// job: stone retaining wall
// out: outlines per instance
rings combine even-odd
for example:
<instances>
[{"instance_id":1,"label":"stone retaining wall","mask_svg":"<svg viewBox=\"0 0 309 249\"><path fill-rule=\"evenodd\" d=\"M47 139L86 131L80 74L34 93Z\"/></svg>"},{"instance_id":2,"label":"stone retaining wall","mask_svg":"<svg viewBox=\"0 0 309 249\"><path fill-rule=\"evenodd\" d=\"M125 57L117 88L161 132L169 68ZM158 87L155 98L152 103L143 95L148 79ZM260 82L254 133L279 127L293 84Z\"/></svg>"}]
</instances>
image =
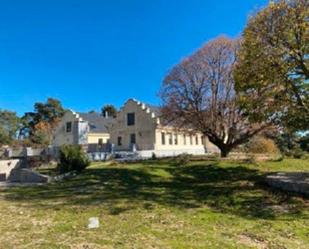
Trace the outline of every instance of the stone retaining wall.
<instances>
[{"instance_id":1,"label":"stone retaining wall","mask_svg":"<svg viewBox=\"0 0 309 249\"><path fill-rule=\"evenodd\" d=\"M280 189L286 191L293 192L306 195L307 196L309 196L309 172L284 172L275 174L266 177L266 181L269 186Z\"/></svg>"},{"instance_id":2,"label":"stone retaining wall","mask_svg":"<svg viewBox=\"0 0 309 249\"><path fill-rule=\"evenodd\" d=\"M50 181L50 177L47 176L31 170L32 169L22 168L17 168L12 170L10 175L7 179L11 182L31 183L45 183Z\"/></svg>"}]
</instances>

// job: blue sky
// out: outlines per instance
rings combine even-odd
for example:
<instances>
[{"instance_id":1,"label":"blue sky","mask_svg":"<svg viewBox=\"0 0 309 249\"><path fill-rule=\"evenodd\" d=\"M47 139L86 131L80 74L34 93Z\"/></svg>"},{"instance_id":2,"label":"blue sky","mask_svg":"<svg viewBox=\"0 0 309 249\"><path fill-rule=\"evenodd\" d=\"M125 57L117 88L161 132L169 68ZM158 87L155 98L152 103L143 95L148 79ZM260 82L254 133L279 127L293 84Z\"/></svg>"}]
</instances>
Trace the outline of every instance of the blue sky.
<instances>
[{"instance_id":1,"label":"blue sky","mask_svg":"<svg viewBox=\"0 0 309 249\"><path fill-rule=\"evenodd\" d=\"M79 111L98 110L104 103L111 103L119 107L129 98L133 97L143 101L155 104L161 103L157 94L166 72L182 58L190 54L208 40L224 33L232 37L240 35L249 15L267 4L267 0L219 0L213 1L201 0L63 0L0 0L0 109L16 110L20 115L24 112L32 110L34 102L45 101L48 96L60 99L65 107Z\"/></svg>"}]
</instances>

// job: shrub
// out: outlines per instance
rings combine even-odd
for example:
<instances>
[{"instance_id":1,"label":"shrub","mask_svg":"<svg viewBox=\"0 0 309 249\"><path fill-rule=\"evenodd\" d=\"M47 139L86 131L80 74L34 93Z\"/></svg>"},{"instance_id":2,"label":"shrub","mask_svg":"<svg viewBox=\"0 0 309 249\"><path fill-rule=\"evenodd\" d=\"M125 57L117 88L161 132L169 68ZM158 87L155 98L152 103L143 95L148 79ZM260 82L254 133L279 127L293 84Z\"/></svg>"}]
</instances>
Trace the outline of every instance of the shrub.
<instances>
[{"instance_id":1,"label":"shrub","mask_svg":"<svg viewBox=\"0 0 309 249\"><path fill-rule=\"evenodd\" d=\"M192 157L192 156L186 153L184 153L174 158L173 159L173 163L176 165L180 166L184 166L186 165L191 161Z\"/></svg>"},{"instance_id":2,"label":"shrub","mask_svg":"<svg viewBox=\"0 0 309 249\"><path fill-rule=\"evenodd\" d=\"M60 161L58 165L58 170L59 168L60 173L67 173L65 172L75 171L80 172L86 168L90 164L90 160L87 157L87 156L82 149L82 147L78 145L64 145L60 147L59 155Z\"/></svg>"},{"instance_id":3,"label":"shrub","mask_svg":"<svg viewBox=\"0 0 309 249\"><path fill-rule=\"evenodd\" d=\"M257 164L257 160L258 161L256 156L253 154L249 154L247 158L243 159L244 162L250 164Z\"/></svg>"},{"instance_id":4,"label":"shrub","mask_svg":"<svg viewBox=\"0 0 309 249\"><path fill-rule=\"evenodd\" d=\"M304 156L303 154L302 159L309 160L309 153L304 153Z\"/></svg>"},{"instance_id":5,"label":"shrub","mask_svg":"<svg viewBox=\"0 0 309 249\"><path fill-rule=\"evenodd\" d=\"M264 154L278 154L279 152L279 150L277 146L273 140L268 138L262 137L254 137L247 145L247 152L251 153Z\"/></svg>"},{"instance_id":6,"label":"shrub","mask_svg":"<svg viewBox=\"0 0 309 249\"><path fill-rule=\"evenodd\" d=\"M299 148L298 148L294 150L293 153L293 157L297 159L301 159L305 154L305 152Z\"/></svg>"},{"instance_id":7,"label":"shrub","mask_svg":"<svg viewBox=\"0 0 309 249\"><path fill-rule=\"evenodd\" d=\"M280 162L284 160L284 156L285 155L281 154L276 158L271 161L277 162Z\"/></svg>"},{"instance_id":8,"label":"shrub","mask_svg":"<svg viewBox=\"0 0 309 249\"><path fill-rule=\"evenodd\" d=\"M288 157L292 157L293 155L293 151L289 150L288 150L284 152L284 155Z\"/></svg>"},{"instance_id":9,"label":"shrub","mask_svg":"<svg viewBox=\"0 0 309 249\"><path fill-rule=\"evenodd\" d=\"M152 155L151 159L154 160L158 159L157 158L156 154L153 152Z\"/></svg>"}]
</instances>

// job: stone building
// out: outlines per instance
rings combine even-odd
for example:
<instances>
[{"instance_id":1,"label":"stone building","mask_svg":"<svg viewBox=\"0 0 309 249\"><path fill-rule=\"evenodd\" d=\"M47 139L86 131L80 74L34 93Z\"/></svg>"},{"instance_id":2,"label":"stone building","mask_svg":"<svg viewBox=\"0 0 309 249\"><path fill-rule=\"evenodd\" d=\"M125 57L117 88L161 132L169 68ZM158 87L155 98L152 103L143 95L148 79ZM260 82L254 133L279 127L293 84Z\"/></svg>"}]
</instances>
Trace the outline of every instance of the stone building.
<instances>
[{"instance_id":1,"label":"stone building","mask_svg":"<svg viewBox=\"0 0 309 249\"><path fill-rule=\"evenodd\" d=\"M97 113L78 113L70 110L65 113L60 122L56 128L53 135L53 140L52 145L56 147L66 144L77 144L86 146L90 147L92 146L94 147L106 144L109 142L110 136L110 128L114 118L108 117L104 117Z\"/></svg>"},{"instance_id":2,"label":"stone building","mask_svg":"<svg viewBox=\"0 0 309 249\"><path fill-rule=\"evenodd\" d=\"M205 152L219 152L219 149L200 133L194 133L190 130L186 129L182 129L169 125L164 125L160 117L160 108L150 105L145 104L134 99L129 99L117 114L117 116L110 129L110 143L114 144L115 151L130 151L134 150L142 156L145 157L149 157L154 154L159 157L179 155L180 154L185 153L198 155L205 154Z\"/></svg>"}]
</instances>

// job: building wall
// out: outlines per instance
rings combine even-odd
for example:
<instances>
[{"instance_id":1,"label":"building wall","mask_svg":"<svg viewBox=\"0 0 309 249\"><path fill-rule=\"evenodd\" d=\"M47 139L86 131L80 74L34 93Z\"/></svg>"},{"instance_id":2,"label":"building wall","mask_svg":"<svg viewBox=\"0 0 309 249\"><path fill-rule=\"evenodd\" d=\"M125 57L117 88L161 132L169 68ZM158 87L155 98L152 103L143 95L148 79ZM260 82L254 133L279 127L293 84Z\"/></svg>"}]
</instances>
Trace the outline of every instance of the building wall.
<instances>
[{"instance_id":1,"label":"building wall","mask_svg":"<svg viewBox=\"0 0 309 249\"><path fill-rule=\"evenodd\" d=\"M60 146L66 144L85 144L87 143L88 135L88 123L84 121L82 121L79 117L79 115L71 111L67 111L64 115L54 132L53 137L53 143L52 141L53 146ZM70 132L66 132L66 126L67 122L72 122L72 128Z\"/></svg>"},{"instance_id":2,"label":"building wall","mask_svg":"<svg viewBox=\"0 0 309 249\"><path fill-rule=\"evenodd\" d=\"M168 127L161 127L156 130L156 134L154 150L150 150L138 151L139 156L143 158L150 158L155 154L156 157L168 157L177 156L185 153L195 155L203 155L206 153L219 153L220 151L216 146L209 141L207 137L203 137L201 133L192 134L188 131L181 131ZM166 133L165 134L165 144L162 144L162 132ZM172 142L170 145L169 137L171 133L172 137ZM192 137L192 145L191 141L190 137ZM177 144L176 141L176 135L177 137ZM196 142L196 136L198 140Z\"/></svg>"},{"instance_id":3,"label":"building wall","mask_svg":"<svg viewBox=\"0 0 309 249\"><path fill-rule=\"evenodd\" d=\"M130 99L118 113L114 124L111 129L111 137L110 139L111 143L115 145L115 150L130 150L131 148L130 138L131 134L135 134L136 138L136 146L137 150L153 150L155 142L155 131L157 123L157 118L147 109L145 105L137 101ZM127 126L127 113L135 113L135 124L131 126ZM122 137L121 138L122 145L118 145L118 137Z\"/></svg>"},{"instance_id":4,"label":"building wall","mask_svg":"<svg viewBox=\"0 0 309 249\"><path fill-rule=\"evenodd\" d=\"M87 140L88 144L97 144L99 143L99 139L102 139L103 144L105 144L109 141L110 137L110 134L108 133L89 133L87 137Z\"/></svg>"},{"instance_id":5,"label":"building wall","mask_svg":"<svg viewBox=\"0 0 309 249\"><path fill-rule=\"evenodd\" d=\"M144 154L148 156L154 153L158 156L169 156L178 155L183 153L194 154L203 154L206 152L219 152L218 148L210 142L207 138L202 138L202 134L199 133L191 135L189 130L178 130L173 127L168 127L160 125L160 119L153 113L142 103L132 99L129 99L117 115L115 122L111 129L111 135L110 142L115 145L115 150L118 151L124 150L129 151L132 147L130 143L130 134L136 134L136 149L139 151L144 151ZM127 113L135 113L135 124L131 126L127 125ZM165 144L162 144L162 132L165 132ZM121 137L122 145L118 145L118 137ZM170 133L172 136L172 142L170 145L169 138ZM191 144L190 135L193 139ZM176 135L177 137L177 145L176 142ZM196 143L196 136L198 141ZM184 141L184 135L186 136ZM204 150L206 145L206 151Z\"/></svg>"},{"instance_id":6,"label":"building wall","mask_svg":"<svg viewBox=\"0 0 309 249\"><path fill-rule=\"evenodd\" d=\"M205 152L205 148L204 146L205 142L203 137L202 134L197 133L192 134L191 135L189 131L180 131L175 129L171 127L161 127L157 129L156 130L156 139L155 150L158 151L168 151L173 150L178 151L176 150L183 151L201 151ZM163 144L162 137L162 133L165 134L165 144Z\"/></svg>"}]
</instances>

